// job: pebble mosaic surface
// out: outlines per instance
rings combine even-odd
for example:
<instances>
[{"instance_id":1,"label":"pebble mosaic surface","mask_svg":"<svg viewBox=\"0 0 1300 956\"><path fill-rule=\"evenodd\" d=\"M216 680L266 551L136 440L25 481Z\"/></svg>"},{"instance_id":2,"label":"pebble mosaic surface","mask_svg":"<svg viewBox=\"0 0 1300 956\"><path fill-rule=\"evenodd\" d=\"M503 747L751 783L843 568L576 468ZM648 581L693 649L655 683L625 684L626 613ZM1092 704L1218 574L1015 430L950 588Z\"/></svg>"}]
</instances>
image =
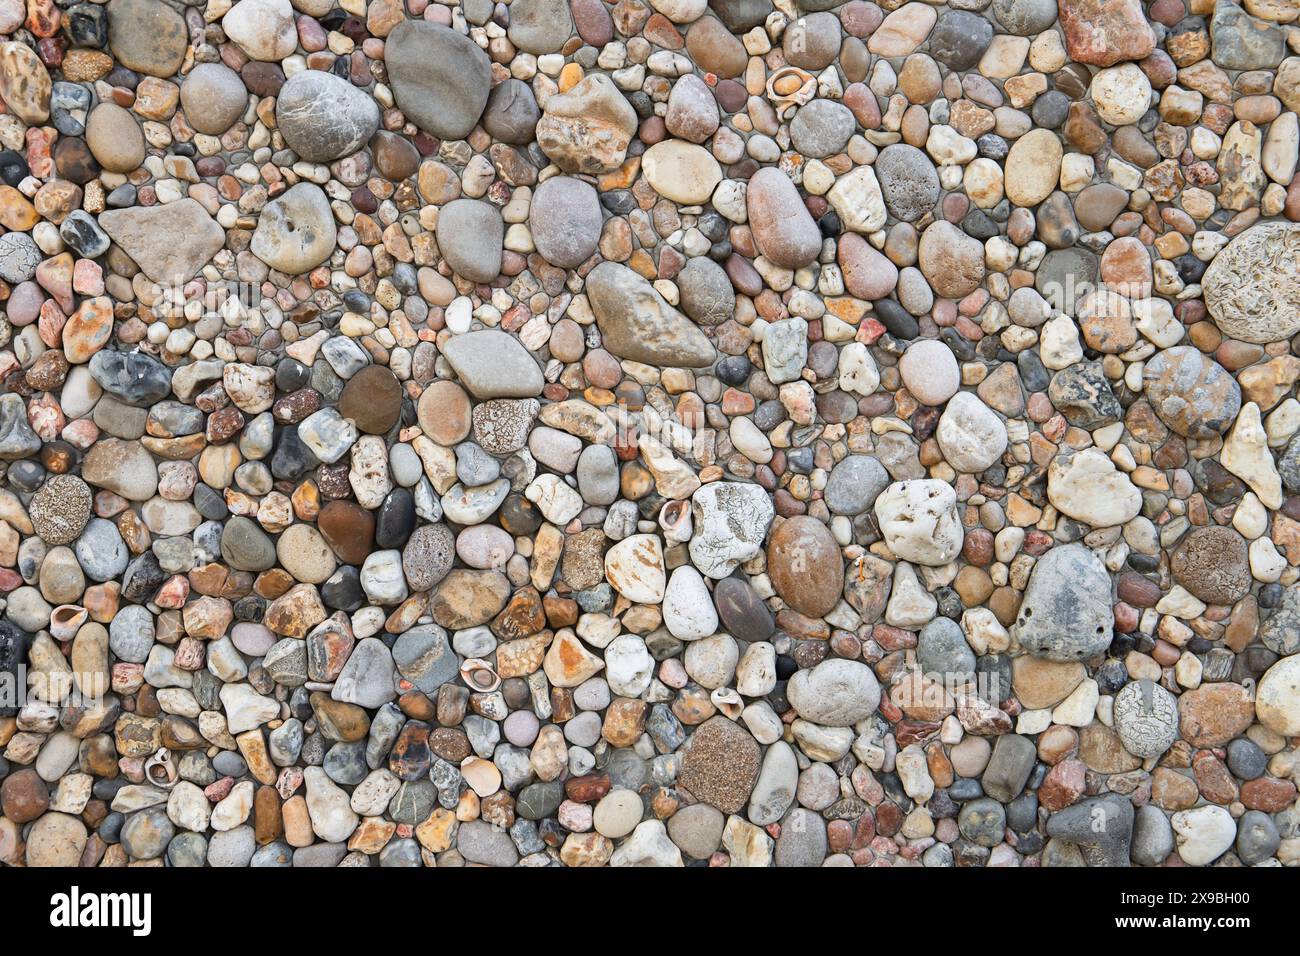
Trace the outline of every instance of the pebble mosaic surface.
<instances>
[{"instance_id":1,"label":"pebble mosaic surface","mask_svg":"<svg viewBox=\"0 0 1300 956\"><path fill-rule=\"evenodd\" d=\"M1300 863L1300 175L1300 6L1293 0L617 0L0 0L0 863L9 866L1294 866Z\"/></svg>"}]
</instances>

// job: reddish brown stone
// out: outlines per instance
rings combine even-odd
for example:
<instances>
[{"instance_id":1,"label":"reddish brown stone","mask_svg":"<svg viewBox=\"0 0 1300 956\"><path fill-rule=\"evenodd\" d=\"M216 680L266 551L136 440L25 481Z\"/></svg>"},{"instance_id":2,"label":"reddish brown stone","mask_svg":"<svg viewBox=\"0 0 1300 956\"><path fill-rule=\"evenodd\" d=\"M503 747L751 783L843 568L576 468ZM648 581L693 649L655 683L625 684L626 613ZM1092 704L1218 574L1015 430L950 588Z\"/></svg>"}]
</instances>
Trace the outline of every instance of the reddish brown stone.
<instances>
[{"instance_id":1,"label":"reddish brown stone","mask_svg":"<svg viewBox=\"0 0 1300 956\"><path fill-rule=\"evenodd\" d=\"M375 521L373 514L354 502L332 500L323 507L317 521L319 531L341 561L348 564L360 566L374 547Z\"/></svg>"},{"instance_id":2,"label":"reddish brown stone","mask_svg":"<svg viewBox=\"0 0 1300 956\"><path fill-rule=\"evenodd\" d=\"M1068 55L1076 62L1105 67L1127 60L1140 60L1152 52L1155 46L1155 37L1138 0L1059 0L1059 17L1065 36Z\"/></svg>"}]
</instances>

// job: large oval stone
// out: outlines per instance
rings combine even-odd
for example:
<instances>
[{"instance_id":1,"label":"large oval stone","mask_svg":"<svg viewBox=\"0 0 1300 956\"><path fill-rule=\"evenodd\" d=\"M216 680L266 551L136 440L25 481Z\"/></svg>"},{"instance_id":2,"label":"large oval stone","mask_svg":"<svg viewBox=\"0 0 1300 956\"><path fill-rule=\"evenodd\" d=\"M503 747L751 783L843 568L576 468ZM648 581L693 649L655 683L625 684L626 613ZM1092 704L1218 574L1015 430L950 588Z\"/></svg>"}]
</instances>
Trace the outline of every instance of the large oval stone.
<instances>
[{"instance_id":1,"label":"large oval stone","mask_svg":"<svg viewBox=\"0 0 1300 956\"><path fill-rule=\"evenodd\" d=\"M831 611L838 602L843 588L843 563L838 545L825 524L809 516L795 516L782 523L771 536L767 556L769 576L779 596L793 609L809 617L819 617Z\"/></svg>"}]
</instances>

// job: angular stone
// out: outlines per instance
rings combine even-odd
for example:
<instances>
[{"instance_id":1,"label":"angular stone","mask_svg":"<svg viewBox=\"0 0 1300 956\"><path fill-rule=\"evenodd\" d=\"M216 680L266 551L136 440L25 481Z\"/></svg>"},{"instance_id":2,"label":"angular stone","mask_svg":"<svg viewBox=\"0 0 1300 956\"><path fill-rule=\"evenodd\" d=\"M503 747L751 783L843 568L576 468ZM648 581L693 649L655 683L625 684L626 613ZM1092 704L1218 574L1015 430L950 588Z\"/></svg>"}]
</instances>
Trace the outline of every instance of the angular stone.
<instances>
[{"instance_id":1,"label":"angular stone","mask_svg":"<svg viewBox=\"0 0 1300 956\"><path fill-rule=\"evenodd\" d=\"M225 232L197 201L188 197L175 202L151 206L108 210L100 214L98 223L151 280L164 284L181 284L191 279L225 244Z\"/></svg>"},{"instance_id":2,"label":"angular stone","mask_svg":"<svg viewBox=\"0 0 1300 956\"><path fill-rule=\"evenodd\" d=\"M616 356L658 366L701 368L712 364L716 355L715 350L701 331L688 319L667 303L653 286L626 266L604 261L587 276L586 291L601 332L604 347Z\"/></svg>"}]
</instances>

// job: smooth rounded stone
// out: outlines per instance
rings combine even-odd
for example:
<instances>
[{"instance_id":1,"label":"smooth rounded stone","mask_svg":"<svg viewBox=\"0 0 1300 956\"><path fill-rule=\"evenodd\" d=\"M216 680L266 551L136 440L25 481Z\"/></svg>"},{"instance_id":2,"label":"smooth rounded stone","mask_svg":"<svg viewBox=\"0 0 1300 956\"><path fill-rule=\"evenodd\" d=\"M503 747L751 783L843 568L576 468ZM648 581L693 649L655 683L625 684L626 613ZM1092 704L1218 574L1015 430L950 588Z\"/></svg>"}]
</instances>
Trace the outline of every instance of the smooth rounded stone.
<instances>
[{"instance_id":1,"label":"smooth rounded stone","mask_svg":"<svg viewBox=\"0 0 1300 956\"><path fill-rule=\"evenodd\" d=\"M1143 373L1144 392L1160 420L1180 435L1198 439L1209 439L1221 434L1232 424L1241 408L1241 390L1237 381L1220 365L1193 346L1179 346L1158 352L1147 361Z\"/></svg>"},{"instance_id":2,"label":"smooth rounded stone","mask_svg":"<svg viewBox=\"0 0 1300 956\"><path fill-rule=\"evenodd\" d=\"M735 290L725 270L708 257L699 256L690 259L676 278L680 296L680 309L694 321L703 325L716 326L732 318L736 307Z\"/></svg>"},{"instance_id":3,"label":"smooth rounded stone","mask_svg":"<svg viewBox=\"0 0 1300 956\"><path fill-rule=\"evenodd\" d=\"M1232 527L1210 526L1195 529L1185 537L1170 557L1170 569L1175 580L1197 598L1209 604L1232 605L1249 593L1252 583L1250 564L1245 540Z\"/></svg>"},{"instance_id":4,"label":"smooth rounded stone","mask_svg":"<svg viewBox=\"0 0 1300 956\"><path fill-rule=\"evenodd\" d=\"M130 815L122 829L120 837L122 846L130 857L139 860L155 859L163 854L169 842L175 834L175 828L162 807L152 807Z\"/></svg>"},{"instance_id":5,"label":"smooth rounded stone","mask_svg":"<svg viewBox=\"0 0 1300 956\"><path fill-rule=\"evenodd\" d=\"M222 19L222 28L228 37L251 59L261 61L279 61L292 54L297 45L297 32L295 28L294 11L288 0L239 0Z\"/></svg>"},{"instance_id":6,"label":"smooth rounded stone","mask_svg":"<svg viewBox=\"0 0 1300 956\"><path fill-rule=\"evenodd\" d=\"M555 176L541 184L534 193L529 214L529 226L537 252L552 265L565 269L575 268L588 260L596 252L603 224L598 194L592 186L574 177Z\"/></svg>"},{"instance_id":7,"label":"smooth rounded stone","mask_svg":"<svg viewBox=\"0 0 1300 956\"><path fill-rule=\"evenodd\" d=\"M407 598L409 593L401 567L400 551L392 549L373 551L366 557L360 573L360 585L372 603L380 605L397 605Z\"/></svg>"},{"instance_id":8,"label":"smooth rounded stone","mask_svg":"<svg viewBox=\"0 0 1300 956\"><path fill-rule=\"evenodd\" d=\"M567 0L520 0L511 4L507 37L514 46L531 54L546 54L558 52L575 29Z\"/></svg>"},{"instance_id":9,"label":"smooth rounded stone","mask_svg":"<svg viewBox=\"0 0 1300 956\"><path fill-rule=\"evenodd\" d=\"M703 147L677 139L670 139L654 144L642 155L642 171L648 183L657 193L674 202L685 205L698 205L707 202L722 179L722 170L716 159Z\"/></svg>"},{"instance_id":10,"label":"smooth rounded stone","mask_svg":"<svg viewBox=\"0 0 1300 956\"><path fill-rule=\"evenodd\" d=\"M427 133L445 140L462 140L470 133L483 113L491 86L491 69L487 54L467 36L445 26L428 21L404 20L389 33L385 41L384 59L398 106L407 117Z\"/></svg>"},{"instance_id":11,"label":"smooth rounded stone","mask_svg":"<svg viewBox=\"0 0 1300 956\"><path fill-rule=\"evenodd\" d=\"M290 276L308 272L329 258L334 252L337 235L333 214L325 194L316 184L303 182L293 186L279 197L266 205L262 211L249 248L252 253L274 270Z\"/></svg>"},{"instance_id":12,"label":"smooth rounded stone","mask_svg":"<svg viewBox=\"0 0 1300 956\"><path fill-rule=\"evenodd\" d=\"M804 719L830 727L848 727L870 716L880 703L880 686L875 676L865 664L843 659L829 659L810 669L796 671L787 684L786 695L791 706Z\"/></svg>"},{"instance_id":13,"label":"smooth rounded stone","mask_svg":"<svg viewBox=\"0 0 1300 956\"><path fill-rule=\"evenodd\" d=\"M507 831L480 820L474 820L463 824L456 830L456 847L466 861L486 866L507 867L514 866L518 861L518 852Z\"/></svg>"},{"instance_id":14,"label":"smooth rounded stone","mask_svg":"<svg viewBox=\"0 0 1300 956\"><path fill-rule=\"evenodd\" d=\"M393 181L401 181L417 173L421 158L418 150L408 139L386 130L379 130L369 142L376 171L382 176Z\"/></svg>"},{"instance_id":15,"label":"smooth rounded stone","mask_svg":"<svg viewBox=\"0 0 1300 956\"><path fill-rule=\"evenodd\" d=\"M664 119L667 131L674 136L692 143L703 143L718 129L720 120L718 103L713 92L703 80L693 74L685 74L674 84L670 93Z\"/></svg>"},{"instance_id":16,"label":"smooth rounded stone","mask_svg":"<svg viewBox=\"0 0 1300 956\"><path fill-rule=\"evenodd\" d=\"M922 234L918 248L918 266L937 295L946 298L960 299L979 288L985 276L984 245L947 221L935 221Z\"/></svg>"},{"instance_id":17,"label":"smooth rounded stone","mask_svg":"<svg viewBox=\"0 0 1300 956\"><path fill-rule=\"evenodd\" d=\"M84 209L73 209L59 227L59 234L75 253L87 259L93 259L108 252L109 242L108 235ZM100 347L108 336L107 324L87 323L75 333L65 328L64 337L65 345L73 345L73 351L65 350L65 355L79 363L88 358L87 352ZM93 308L74 313L79 322L85 316L96 319L104 314ZM104 334L92 334L104 328Z\"/></svg>"},{"instance_id":18,"label":"smooth rounded stone","mask_svg":"<svg viewBox=\"0 0 1300 956\"><path fill-rule=\"evenodd\" d=\"M50 118L52 105L57 110L58 93L54 95L52 103L52 83L47 69L31 46L15 39L0 45L0 98L4 101L7 111L23 122L31 124L41 124ZM50 15L34 11L32 17L33 24ZM58 26L58 15L54 13L54 19L49 21L52 30ZM19 13L14 29L22 25L22 17ZM53 90L57 90L65 84L58 84ZM3 32L13 33L12 29ZM80 132L74 125L73 130Z\"/></svg>"},{"instance_id":19,"label":"smooth rounded stone","mask_svg":"<svg viewBox=\"0 0 1300 956\"><path fill-rule=\"evenodd\" d=\"M932 621L922 629L918 638L916 658L923 674L935 676L946 682L945 686L958 684L973 677L977 661L959 625L950 619L941 617Z\"/></svg>"},{"instance_id":20,"label":"smooth rounded stone","mask_svg":"<svg viewBox=\"0 0 1300 956\"><path fill-rule=\"evenodd\" d=\"M657 604L663 601L667 582L664 566L661 540L656 536L648 534L634 534L618 542L606 552L604 559L605 576L610 585L623 597L635 603Z\"/></svg>"},{"instance_id":21,"label":"smooth rounded stone","mask_svg":"<svg viewBox=\"0 0 1300 956\"><path fill-rule=\"evenodd\" d=\"M732 33L740 34L762 24L773 9L772 0L713 0L708 5ZM803 8L810 10L816 9L812 2Z\"/></svg>"},{"instance_id":22,"label":"smooth rounded stone","mask_svg":"<svg viewBox=\"0 0 1300 956\"><path fill-rule=\"evenodd\" d=\"M689 641L706 637L717 631L718 615L711 596L703 578L697 570L689 565L684 565L674 570L665 589L663 601L663 612L664 624L672 635L680 640Z\"/></svg>"},{"instance_id":23,"label":"smooth rounded stone","mask_svg":"<svg viewBox=\"0 0 1300 956\"><path fill-rule=\"evenodd\" d=\"M782 822L781 831L776 843L774 859L776 867L791 867L804 868L821 866L826 857L828 848L828 838L826 822L822 816L806 808L795 808Z\"/></svg>"},{"instance_id":24,"label":"smooth rounded stone","mask_svg":"<svg viewBox=\"0 0 1300 956\"><path fill-rule=\"evenodd\" d=\"M313 584L322 584L333 574L337 564L334 554L320 532L310 525L296 524L286 529L276 542L276 551L279 562L297 581Z\"/></svg>"},{"instance_id":25,"label":"smooth rounded stone","mask_svg":"<svg viewBox=\"0 0 1300 956\"><path fill-rule=\"evenodd\" d=\"M964 535L956 509L956 495L951 485L935 479L915 479L893 483L876 497L873 508L880 530L889 548L902 560L929 566L940 566L948 563L960 552Z\"/></svg>"},{"instance_id":26,"label":"smooth rounded stone","mask_svg":"<svg viewBox=\"0 0 1300 956\"><path fill-rule=\"evenodd\" d=\"M1300 223L1271 222L1253 226L1236 237L1214 257L1201 280L1205 303L1216 324L1225 335L1244 342L1264 344L1288 338L1300 330L1300 276L1294 268L1295 257L1300 254Z\"/></svg>"},{"instance_id":27,"label":"smooth rounded stone","mask_svg":"<svg viewBox=\"0 0 1300 956\"><path fill-rule=\"evenodd\" d=\"M153 497L158 487L158 473L153 459L140 443L112 438L102 438L89 451L82 463L82 478L91 485L106 489L132 501L145 501Z\"/></svg>"},{"instance_id":28,"label":"smooth rounded stone","mask_svg":"<svg viewBox=\"0 0 1300 956\"><path fill-rule=\"evenodd\" d=\"M1160 866L1174 849L1174 835L1167 816L1158 806L1147 804L1136 809L1132 834L1131 855L1132 862L1141 866Z\"/></svg>"},{"instance_id":29,"label":"smooth rounded stone","mask_svg":"<svg viewBox=\"0 0 1300 956\"><path fill-rule=\"evenodd\" d=\"M610 839L618 839L630 834L641 820L643 809L641 797L633 791L621 788L612 790L598 801L593 812L593 825L598 833Z\"/></svg>"},{"instance_id":30,"label":"smooth rounded stone","mask_svg":"<svg viewBox=\"0 0 1300 956\"><path fill-rule=\"evenodd\" d=\"M292 867L295 854L286 842L280 841L275 841L260 847L254 852L248 863L249 867L274 868L287 868Z\"/></svg>"},{"instance_id":31,"label":"smooth rounded stone","mask_svg":"<svg viewBox=\"0 0 1300 956\"><path fill-rule=\"evenodd\" d=\"M820 617L830 612L839 601L844 581L843 560L837 543L825 524L811 517L797 516L784 520L771 535L767 555L768 572L776 592L788 606L809 617Z\"/></svg>"},{"instance_id":32,"label":"smooth rounded stone","mask_svg":"<svg viewBox=\"0 0 1300 956\"><path fill-rule=\"evenodd\" d=\"M1285 736L1294 736L1300 732L1300 655L1294 654L1283 658L1272 665L1259 680L1256 691L1255 710L1260 723L1276 733Z\"/></svg>"},{"instance_id":33,"label":"smooth rounded stone","mask_svg":"<svg viewBox=\"0 0 1300 956\"><path fill-rule=\"evenodd\" d=\"M423 477L423 467L418 455L410 445L402 444L396 444L389 448L389 465L392 478L396 485L406 488L411 488L419 484Z\"/></svg>"},{"instance_id":34,"label":"smooth rounded stone","mask_svg":"<svg viewBox=\"0 0 1300 956\"><path fill-rule=\"evenodd\" d=\"M960 371L955 357L950 349L939 340L925 339L912 343L900 359L898 367L904 384L914 397L923 404L935 407L942 405L956 394L961 384Z\"/></svg>"},{"instance_id":35,"label":"smooth rounded stone","mask_svg":"<svg viewBox=\"0 0 1300 956\"><path fill-rule=\"evenodd\" d=\"M1142 495L1127 475L1117 470L1113 462L1097 448L1089 448L1053 460L1048 471L1048 499L1062 513L1097 528L1122 525L1136 516L1141 509Z\"/></svg>"},{"instance_id":36,"label":"smooth rounded stone","mask_svg":"<svg viewBox=\"0 0 1300 956\"><path fill-rule=\"evenodd\" d=\"M1272 818L1259 810L1247 810L1237 822L1237 835L1235 843L1236 852L1242 863L1251 866L1264 862L1275 855L1281 843L1281 836Z\"/></svg>"},{"instance_id":37,"label":"smooth rounded stone","mask_svg":"<svg viewBox=\"0 0 1300 956\"><path fill-rule=\"evenodd\" d=\"M775 625L772 615L754 588L738 577L728 577L718 582L714 591L714 598L719 617L725 629L738 639L747 642L764 641L774 633Z\"/></svg>"},{"instance_id":38,"label":"smooth rounded stone","mask_svg":"<svg viewBox=\"0 0 1300 956\"><path fill-rule=\"evenodd\" d=\"M958 392L949 401L936 430L936 438L946 460L956 471L971 474L981 473L1000 459L1008 444L1006 427L999 416L971 392Z\"/></svg>"},{"instance_id":39,"label":"smooth rounded stone","mask_svg":"<svg viewBox=\"0 0 1300 956\"><path fill-rule=\"evenodd\" d=\"M436 230L438 245L444 259L454 272L473 282L490 283L500 273L504 227L500 212L492 204L478 200L463 198L451 201L439 211Z\"/></svg>"},{"instance_id":40,"label":"smooth rounded stone","mask_svg":"<svg viewBox=\"0 0 1300 956\"><path fill-rule=\"evenodd\" d=\"M1047 199L1058 186L1063 151L1059 139L1053 131L1046 129L1035 129L1025 134L1013 144L1006 160L1005 169L1004 188L1008 199L1020 206L1035 206Z\"/></svg>"},{"instance_id":41,"label":"smooth rounded stone","mask_svg":"<svg viewBox=\"0 0 1300 956\"><path fill-rule=\"evenodd\" d=\"M1033 37L1047 30L1055 23L1058 13L1056 0L993 0L992 9L998 23L1004 27L1008 33L1018 36Z\"/></svg>"},{"instance_id":42,"label":"smooth rounded stone","mask_svg":"<svg viewBox=\"0 0 1300 956\"><path fill-rule=\"evenodd\" d=\"M217 137L225 132L241 118L248 106L248 91L238 73L221 63L199 63L185 78L180 90L180 100L188 122L198 132Z\"/></svg>"},{"instance_id":43,"label":"smooth rounded stone","mask_svg":"<svg viewBox=\"0 0 1300 956\"><path fill-rule=\"evenodd\" d=\"M121 660L132 663L144 663L154 642L155 633L153 619L146 608L139 605L129 605L120 609L109 625L110 635L110 648L115 656Z\"/></svg>"},{"instance_id":44,"label":"smooth rounded stone","mask_svg":"<svg viewBox=\"0 0 1300 956\"><path fill-rule=\"evenodd\" d=\"M252 826L242 825L226 831L213 833L207 847L207 863L213 867L247 867L258 849L255 830ZM169 861L171 858L171 851L169 846Z\"/></svg>"},{"instance_id":45,"label":"smooth rounded stone","mask_svg":"<svg viewBox=\"0 0 1300 956\"><path fill-rule=\"evenodd\" d=\"M85 482L73 475L55 475L50 477L31 499L28 508L31 521L35 531L48 545L55 546L69 544L78 538L89 521L91 513L91 492Z\"/></svg>"},{"instance_id":46,"label":"smooth rounded stone","mask_svg":"<svg viewBox=\"0 0 1300 956\"><path fill-rule=\"evenodd\" d=\"M601 506L613 504L618 498L619 491L618 478L618 468L615 452L607 445L586 445L579 456L576 468L576 476L579 490L584 500L590 504Z\"/></svg>"},{"instance_id":47,"label":"smooth rounded stone","mask_svg":"<svg viewBox=\"0 0 1300 956\"><path fill-rule=\"evenodd\" d=\"M885 147L880 153L873 167L890 215L905 222L914 222L934 209L938 202L940 191L938 175L933 164L923 151L909 145L897 143Z\"/></svg>"},{"instance_id":48,"label":"smooth rounded stone","mask_svg":"<svg viewBox=\"0 0 1300 956\"><path fill-rule=\"evenodd\" d=\"M417 407L417 416L421 430L440 445L452 446L463 440L469 435L472 423L470 399L458 383L445 380L439 380L429 385L421 395Z\"/></svg>"},{"instance_id":49,"label":"smooth rounded stone","mask_svg":"<svg viewBox=\"0 0 1300 956\"><path fill-rule=\"evenodd\" d=\"M682 808L667 820L667 831L670 838L686 856L705 861L720 847L726 818L718 809L706 803L697 803Z\"/></svg>"},{"instance_id":50,"label":"smooth rounded stone","mask_svg":"<svg viewBox=\"0 0 1300 956\"><path fill-rule=\"evenodd\" d=\"M360 431L366 434L385 435L396 423L400 414L403 395L401 385L390 370L380 365L370 365L360 371L349 379L339 398L338 411L345 418L353 420Z\"/></svg>"},{"instance_id":51,"label":"smooth rounded stone","mask_svg":"<svg viewBox=\"0 0 1300 956\"><path fill-rule=\"evenodd\" d=\"M714 716L702 723L691 736L689 748L682 760L678 783L698 800L728 814L739 812L749 798L760 771L760 747L747 730L723 716Z\"/></svg>"},{"instance_id":52,"label":"smooth rounded stone","mask_svg":"<svg viewBox=\"0 0 1300 956\"><path fill-rule=\"evenodd\" d=\"M842 151L855 131L857 124L851 111L844 105L828 99L816 99L798 110L790 124L790 134L792 143L799 152L805 156L821 159Z\"/></svg>"},{"instance_id":53,"label":"smooth rounded stone","mask_svg":"<svg viewBox=\"0 0 1300 956\"><path fill-rule=\"evenodd\" d=\"M1173 814L1170 821L1174 832L1177 852L1183 863L1189 866L1208 866L1225 853L1233 844L1237 835L1237 825L1228 810L1218 806L1202 806L1188 810L1182 810Z\"/></svg>"},{"instance_id":54,"label":"smooth rounded stone","mask_svg":"<svg viewBox=\"0 0 1300 956\"><path fill-rule=\"evenodd\" d=\"M264 571L274 566L276 559L275 545L256 523L246 517L234 516L226 523L221 534L221 555L223 560L233 568L241 571L258 572Z\"/></svg>"},{"instance_id":55,"label":"smooth rounded stone","mask_svg":"<svg viewBox=\"0 0 1300 956\"><path fill-rule=\"evenodd\" d=\"M785 741L776 741L767 751L748 803L747 816L751 823L765 827L780 820L794 801L799 775L798 761L792 748Z\"/></svg>"},{"instance_id":56,"label":"smooth rounded stone","mask_svg":"<svg viewBox=\"0 0 1300 956\"><path fill-rule=\"evenodd\" d=\"M92 581L105 582L120 576L128 564L130 553L117 528L111 521L99 518L92 518L87 521L74 546L74 552L86 576Z\"/></svg>"},{"instance_id":57,"label":"smooth rounded stone","mask_svg":"<svg viewBox=\"0 0 1300 956\"><path fill-rule=\"evenodd\" d=\"M137 169L145 158L145 142L144 135L139 125L127 110L113 103L105 102L94 108L90 113L86 122L86 141L94 157L104 169L111 172L126 173Z\"/></svg>"},{"instance_id":58,"label":"smooth rounded stone","mask_svg":"<svg viewBox=\"0 0 1300 956\"><path fill-rule=\"evenodd\" d=\"M320 512L317 522L318 529L339 559L345 563L359 565L364 562L374 544L374 531L375 523L373 514L353 502L345 501L329 501Z\"/></svg>"},{"instance_id":59,"label":"smooth rounded stone","mask_svg":"<svg viewBox=\"0 0 1300 956\"><path fill-rule=\"evenodd\" d=\"M604 348L616 356L651 365L696 368L710 366L717 356L714 348L697 326L670 305L650 283L628 267L612 262L602 262L587 275L586 292L599 327Z\"/></svg>"},{"instance_id":60,"label":"smooth rounded stone","mask_svg":"<svg viewBox=\"0 0 1300 956\"><path fill-rule=\"evenodd\" d=\"M529 784L520 791L516 806L517 813L526 820L541 820L555 814L564 796L563 788L558 780Z\"/></svg>"},{"instance_id":61,"label":"smooth rounded stone","mask_svg":"<svg viewBox=\"0 0 1300 956\"><path fill-rule=\"evenodd\" d=\"M195 868L203 866L209 851L207 840L200 832L183 832L177 834L169 843L166 850L166 860L169 867L186 868ZM246 861L234 865L248 865Z\"/></svg>"},{"instance_id":62,"label":"smooth rounded stone","mask_svg":"<svg viewBox=\"0 0 1300 956\"><path fill-rule=\"evenodd\" d=\"M510 144L523 145L532 141L541 113L531 88L520 79L510 78L493 87L482 116L482 127L496 140Z\"/></svg>"},{"instance_id":63,"label":"smooth rounded stone","mask_svg":"<svg viewBox=\"0 0 1300 956\"><path fill-rule=\"evenodd\" d=\"M478 399L531 397L541 393L544 383L542 373L537 363L517 338L498 330L484 329L453 336L442 347L442 353L452 367L464 388Z\"/></svg>"},{"instance_id":64,"label":"smooth rounded stone","mask_svg":"<svg viewBox=\"0 0 1300 956\"><path fill-rule=\"evenodd\" d=\"M871 509L877 497L890 483L889 475L877 459L864 455L849 455L836 464L827 479L823 494L826 505L833 513L844 515L858 515Z\"/></svg>"},{"instance_id":65,"label":"smooth rounded stone","mask_svg":"<svg viewBox=\"0 0 1300 956\"><path fill-rule=\"evenodd\" d=\"M821 234L789 177L780 169L769 167L761 169L750 178L746 191L746 205L749 224L756 243L763 256L779 267L789 269L802 268L815 260L821 249Z\"/></svg>"},{"instance_id":66,"label":"smooth rounded stone","mask_svg":"<svg viewBox=\"0 0 1300 956\"><path fill-rule=\"evenodd\" d=\"M278 94L276 104L276 123L287 145L305 161L323 163L356 153L373 136L379 125L379 107L371 96L345 79L319 70L306 70L289 78Z\"/></svg>"},{"instance_id":67,"label":"smooth rounded stone","mask_svg":"<svg viewBox=\"0 0 1300 956\"><path fill-rule=\"evenodd\" d=\"M966 10L949 10L940 15L929 35L929 51L931 56L952 70L967 70L976 65L993 39L993 25L987 18Z\"/></svg>"},{"instance_id":68,"label":"smooth rounded stone","mask_svg":"<svg viewBox=\"0 0 1300 956\"><path fill-rule=\"evenodd\" d=\"M35 769L25 768L12 773L6 777L0 789L0 798L6 818L18 824L25 824L40 817L50 806L50 795L48 786Z\"/></svg>"},{"instance_id":69,"label":"smooth rounded stone","mask_svg":"<svg viewBox=\"0 0 1300 956\"><path fill-rule=\"evenodd\" d=\"M35 821L27 832L26 841L25 864L30 867L53 867L70 868L78 866L88 839L88 834L84 823L78 817L58 812L48 812Z\"/></svg>"},{"instance_id":70,"label":"smooth rounded stone","mask_svg":"<svg viewBox=\"0 0 1300 956\"><path fill-rule=\"evenodd\" d=\"M1002 841L1006 823L1006 816L1004 807L994 799L982 798L964 804L959 812L958 819L959 831L964 838L979 846L993 847Z\"/></svg>"},{"instance_id":71,"label":"smooth rounded stone","mask_svg":"<svg viewBox=\"0 0 1300 956\"><path fill-rule=\"evenodd\" d=\"M156 77L171 77L181 69L189 42L189 32L181 15L161 0L113 0L107 5L109 39L113 56L122 67Z\"/></svg>"},{"instance_id":72,"label":"smooth rounded stone","mask_svg":"<svg viewBox=\"0 0 1300 956\"><path fill-rule=\"evenodd\" d=\"M1101 70L1093 76L1089 93L1099 117L1111 126L1120 127L1137 123L1146 112L1151 100L1152 86L1146 74L1135 63L1126 63Z\"/></svg>"},{"instance_id":73,"label":"smooth rounded stone","mask_svg":"<svg viewBox=\"0 0 1300 956\"><path fill-rule=\"evenodd\" d=\"M1260 747L1252 741L1244 738L1239 738L1230 742L1227 747L1227 765L1235 777L1245 781L1257 779L1263 776L1267 769L1268 757Z\"/></svg>"},{"instance_id":74,"label":"smooth rounded stone","mask_svg":"<svg viewBox=\"0 0 1300 956\"><path fill-rule=\"evenodd\" d=\"M515 550L513 538L505 530L489 525L480 525L464 529L457 538L457 555L470 567L481 569L503 569Z\"/></svg>"},{"instance_id":75,"label":"smooth rounded stone","mask_svg":"<svg viewBox=\"0 0 1300 956\"><path fill-rule=\"evenodd\" d=\"M1011 633L1026 650L1045 658L1062 661L1085 660L1105 650L1112 642L1114 619L1111 602L1111 582L1105 567L1092 551L1079 543L1051 548L1034 566Z\"/></svg>"}]
</instances>

